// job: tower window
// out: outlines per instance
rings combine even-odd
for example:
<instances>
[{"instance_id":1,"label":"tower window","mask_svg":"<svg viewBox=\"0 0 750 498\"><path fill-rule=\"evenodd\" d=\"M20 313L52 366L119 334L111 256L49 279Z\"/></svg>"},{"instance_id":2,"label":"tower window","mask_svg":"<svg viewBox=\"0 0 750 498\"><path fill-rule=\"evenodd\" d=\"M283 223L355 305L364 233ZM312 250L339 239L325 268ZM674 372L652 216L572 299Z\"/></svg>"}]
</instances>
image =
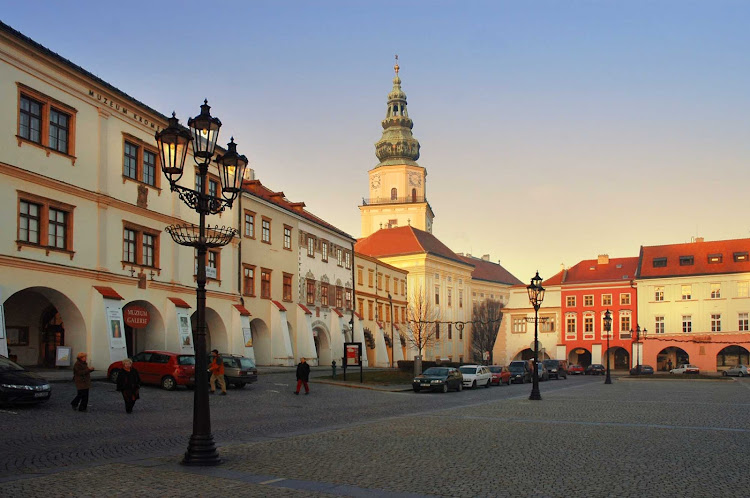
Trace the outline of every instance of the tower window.
<instances>
[{"instance_id":1,"label":"tower window","mask_svg":"<svg viewBox=\"0 0 750 498\"><path fill-rule=\"evenodd\" d=\"M392 188L391 191L391 200L397 200L397 190L396 188Z\"/></svg>"},{"instance_id":2,"label":"tower window","mask_svg":"<svg viewBox=\"0 0 750 498\"><path fill-rule=\"evenodd\" d=\"M417 202L417 192L415 188L413 188L412 191L412 202Z\"/></svg>"}]
</instances>

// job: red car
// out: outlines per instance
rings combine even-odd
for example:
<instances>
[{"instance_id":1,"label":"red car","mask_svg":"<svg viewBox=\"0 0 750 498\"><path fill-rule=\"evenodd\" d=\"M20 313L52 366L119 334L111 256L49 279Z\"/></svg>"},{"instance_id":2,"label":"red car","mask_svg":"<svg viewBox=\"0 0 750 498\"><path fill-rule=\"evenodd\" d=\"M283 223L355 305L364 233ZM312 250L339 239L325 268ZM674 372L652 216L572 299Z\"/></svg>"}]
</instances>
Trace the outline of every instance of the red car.
<instances>
[{"instance_id":1,"label":"red car","mask_svg":"<svg viewBox=\"0 0 750 498\"><path fill-rule=\"evenodd\" d=\"M489 367L491 374L491 378L490 383L494 385L500 385L505 384L510 385L511 381L511 375L507 367L496 365Z\"/></svg>"},{"instance_id":2,"label":"red car","mask_svg":"<svg viewBox=\"0 0 750 498\"><path fill-rule=\"evenodd\" d=\"M174 390L178 385L187 386L193 386L195 382L194 376L195 372L195 355L160 351L145 351L135 355L132 359L134 368L138 371L142 383L159 385L166 390ZM122 369L122 360L111 364L108 369L107 375L112 382L116 382L119 374Z\"/></svg>"},{"instance_id":3,"label":"red car","mask_svg":"<svg viewBox=\"0 0 750 498\"><path fill-rule=\"evenodd\" d=\"M570 365L568 369L568 374L571 375L580 375L584 373L584 369L581 365L575 364L574 365Z\"/></svg>"}]
</instances>

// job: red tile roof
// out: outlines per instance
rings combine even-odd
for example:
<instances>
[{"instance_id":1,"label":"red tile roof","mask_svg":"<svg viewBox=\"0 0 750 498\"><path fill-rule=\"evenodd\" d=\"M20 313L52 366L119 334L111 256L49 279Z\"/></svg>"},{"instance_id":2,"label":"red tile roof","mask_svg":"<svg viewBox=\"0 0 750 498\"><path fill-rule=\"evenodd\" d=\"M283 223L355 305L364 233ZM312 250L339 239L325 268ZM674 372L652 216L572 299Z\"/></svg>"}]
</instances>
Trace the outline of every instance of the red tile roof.
<instances>
[{"instance_id":1,"label":"red tile roof","mask_svg":"<svg viewBox=\"0 0 750 498\"><path fill-rule=\"evenodd\" d=\"M279 302L274 300L272 300L272 303L281 311L287 311L285 307Z\"/></svg>"},{"instance_id":2,"label":"red tile roof","mask_svg":"<svg viewBox=\"0 0 750 498\"><path fill-rule=\"evenodd\" d=\"M343 317L343 315L341 311L336 308L332 308L332 309L339 317Z\"/></svg>"},{"instance_id":3,"label":"red tile roof","mask_svg":"<svg viewBox=\"0 0 750 498\"><path fill-rule=\"evenodd\" d=\"M376 258L392 256L424 253L440 257L471 266L433 235L429 233L410 226L406 226L379 230L368 237L359 240L355 246L355 252L359 252Z\"/></svg>"},{"instance_id":4,"label":"red tile roof","mask_svg":"<svg viewBox=\"0 0 750 498\"><path fill-rule=\"evenodd\" d=\"M676 276L718 274L750 272L750 238L706 242L702 241L667 245L641 247L638 278L652 278ZM666 266L660 267L653 267L653 260L666 257ZM680 265L681 256L693 256L693 264ZM720 261L713 263L708 262L709 256L720 255ZM744 254L744 260L735 261L735 253Z\"/></svg>"},{"instance_id":5,"label":"red tile roof","mask_svg":"<svg viewBox=\"0 0 750 498\"><path fill-rule=\"evenodd\" d=\"M111 287L103 286L93 286L104 298L120 300L125 299Z\"/></svg>"},{"instance_id":6,"label":"red tile roof","mask_svg":"<svg viewBox=\"0 0 750 498\"><path fill-rule=\"evenodd\" d=\"M608 263L599 263L597 259L584 260L564 271L565 275L561 283L566 284L588 283L599 282L619 282L631 280L635 278L639 259L638 257L630 257L626 258L612 258L608 259Z\"/></svg>"},{"instance_id":7,"label":"red tile roof","mask_svg":"<svg viewBox=\"0 0 750 498\"><path fill-rule=\"evenodd\" d=\"M176 307L182 308L186 308L187 309L192 307L187 303L187 302L180 298L174 297L168 297L169 300L174 303Z\"/></svg>"},{"instance_id":8,"label":"red tile roof","mask_svg":"<svg viewBox=\"0 0 750 498\"><path fill-rule=\"evenodd\" d=\"M298 303L298 305L304 312L304 313L308 315L312 315L312 313L307 307L300 303Z\"/></svg>"},{"instance_id":9,"label":"red tile roof","mask_svg":"<svg viewBox=\"0 0 750 498\"><path fill-rule=\"evenodd\" d=\"M239 304L234 304L233 306L240 312L241 316L252 316L250 312L243 306Z\"/></svg>"},{"instance_id":10,"label":"red tile roof","mask_svg":"<svg viewBox=\"0 0 750 498\"><path fill-rule=\"evenodd\" d=\"M562 270L556 274L548 279L543 281L542 286L546 287L548 286L561 285L563 281L565 274L566 270ZM524 286L530 285L530 280L528 284L524 284Z\"/></svg>"},{"instance_id":11,"label":"red tile roof","mask_svg":"<svg viewBox=\"0 0 750 498\"><path fill-rule=\"evenodd\" d=\"M514 276L499 264L470 256L465 256L459 255L460 258L466 262L475 266L475 268L472 273L472 279L504 284L511 285L516 285L524 283Z\"/></svg>"}]
</instances>

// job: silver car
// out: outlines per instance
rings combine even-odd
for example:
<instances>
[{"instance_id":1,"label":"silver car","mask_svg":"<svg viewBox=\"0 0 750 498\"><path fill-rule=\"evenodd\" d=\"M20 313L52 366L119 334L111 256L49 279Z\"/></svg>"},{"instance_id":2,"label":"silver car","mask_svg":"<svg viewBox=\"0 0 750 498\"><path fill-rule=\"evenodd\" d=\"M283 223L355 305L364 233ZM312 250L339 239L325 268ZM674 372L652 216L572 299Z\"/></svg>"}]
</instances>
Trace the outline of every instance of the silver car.
<instances>
[{"instance_id":1,"label":"silver car","mask_svg":"<svg viewBox=\"0 0 750 498\"><path fill-rule=\"evenodd\" d=\"M744 365L737 365L727 370L723 371L723 376L733 376L744 377L750 375L750 372L748 372L748 366Z\"/></svg>"}]
</instances>

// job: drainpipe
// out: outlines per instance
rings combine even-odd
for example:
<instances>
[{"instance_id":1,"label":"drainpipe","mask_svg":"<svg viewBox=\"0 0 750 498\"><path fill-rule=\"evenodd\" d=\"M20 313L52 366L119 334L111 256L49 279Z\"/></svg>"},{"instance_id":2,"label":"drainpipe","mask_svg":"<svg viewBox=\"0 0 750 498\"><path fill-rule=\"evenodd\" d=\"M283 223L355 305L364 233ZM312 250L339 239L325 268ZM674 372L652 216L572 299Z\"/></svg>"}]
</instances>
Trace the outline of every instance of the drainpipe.
<instances>
[{"instance_id":1,"label":"drainpipe","mask_svg":"<svg viewBox=\"0 0 750 498\"><path fill-rule=\"evenodd\" d=\"M356 294L355 290L356 286L355 279L355 257L354 242L351 242L351 265L352 283L351 314L350 327L351 325L352 342L354 342L354 315L356 308Z\"/></svg>"}]
</instances>

